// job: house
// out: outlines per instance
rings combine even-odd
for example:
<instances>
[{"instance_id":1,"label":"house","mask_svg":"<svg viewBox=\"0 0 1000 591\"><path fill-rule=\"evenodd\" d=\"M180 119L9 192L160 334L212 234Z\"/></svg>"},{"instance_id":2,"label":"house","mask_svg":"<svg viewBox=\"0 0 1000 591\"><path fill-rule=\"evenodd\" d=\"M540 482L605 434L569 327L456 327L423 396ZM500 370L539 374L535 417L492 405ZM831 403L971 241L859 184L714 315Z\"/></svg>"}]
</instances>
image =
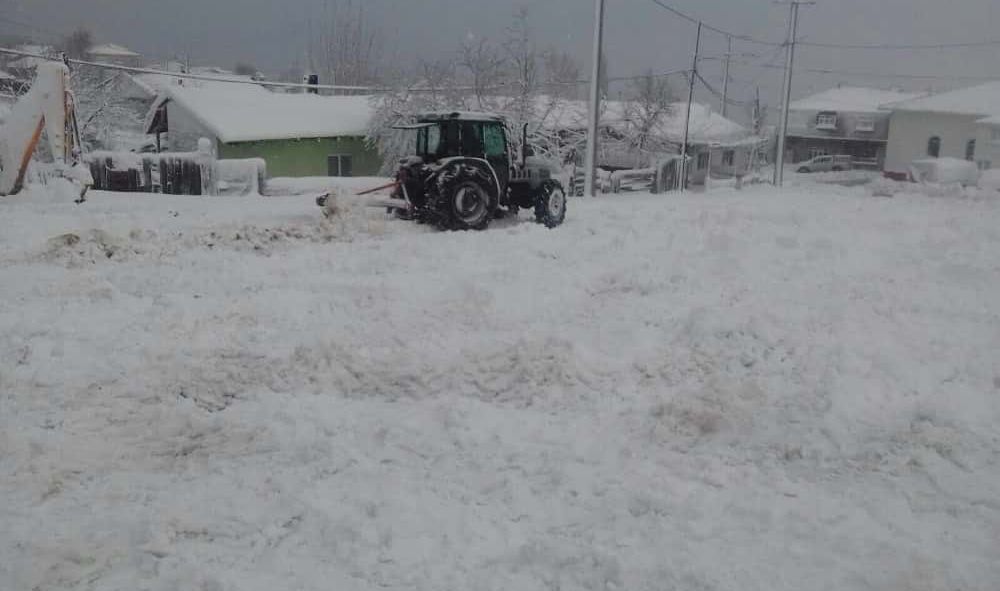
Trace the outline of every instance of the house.
<instances>
[{"instance_id":1,"label":"house","mask_svg":"<svg viewBox=\"0 0 1000 591\"><path fill-rule=\"evenodd\" d=\"M621 101L606 101L602 103L601 132L597 166L610 171L650 167L663 157L679 154L684 140L688 114L686 102L673 103L650 132L648 144L640 150L634 146L635 124L630 115L629 103ZM691 107L688 135L689 154L693 161L690 171L690 182L697 185L704 183L710 169L715 177L730 177L744 174L750 170L764 140L755 136L746 128L724 117L706 105L694 103ZM544 102L536 108L536 112L545 113L542 125L565 136L574 130L579 138L585 137L588 106L585 101L565 100L554 105ZM577 154L578 161L583 154Z\"/></svg>"},{"instance_id":2,"label":"house","mask_svg":"<svg viewBox=\"0 0 1000 591\"><path fill-rule=\"evenodd\" d=\"M1000 120L1000 80L972 87L901 102L886 106L892 111L885 171L890 175L904 177L912 161L929 157L952 157L976 162L981 170L1000 165L1000 155L997 144L1000 139L997 125Z\"/></svg>"},{"instance_id":3,"label":"house","mask_svg":"<svg viewBox=\"0 0 1000 591\"><path fill-rule=\"evenodd\" d=\"M824 155L848 155L853 157L857 165L881 169L885 161L889 130L890 112L880 109L883 105L917 98L923 95L859 87L841 86L792 102L789 107L789 124L786 139L786 162L797 163Z\"/></svg>"},{"instance_id":4,"label":"house","mask_svg":"<svg viewBox=\"0 0 1000 591\"><path fill-rule=\"evenodd\" d=\"M129 67L141 67L143 64L143 59L141 55L122 46L109 43L108 44L96 45L87 50L86 54L87 60L95 62L111 64Z\"/></svg>"},{"instance_id":5,"label":"house","mask_svg":"<svg viewBox=\"0 0 1000 591\"><path fill-rule=\"evenodd\" d=\"M186 80L183 85L172 85L151 107L145 126L146 134L168 135L168 142L160 148L175 151L193 151L201 137L210 139L220 158L264 158L271 176L367 176L377 174L382 164L377 150L366 141L367 130L374 113L370 97L274 93L256 84Z\"/></svg>"}]
</instances>

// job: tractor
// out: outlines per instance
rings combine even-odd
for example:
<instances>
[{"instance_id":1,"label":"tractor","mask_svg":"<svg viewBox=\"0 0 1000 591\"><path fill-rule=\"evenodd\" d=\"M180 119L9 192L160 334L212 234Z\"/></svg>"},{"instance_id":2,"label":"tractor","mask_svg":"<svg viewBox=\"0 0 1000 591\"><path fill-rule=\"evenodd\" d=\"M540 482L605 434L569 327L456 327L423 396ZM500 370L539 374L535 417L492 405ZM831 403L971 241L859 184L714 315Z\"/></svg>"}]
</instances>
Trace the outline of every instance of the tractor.
<instances>
[{"instance_id":1,"label":"tractor","mask_svg":"<svg viewBox=\"0 0 1000 591\"><path fill-rule=\"evenodd\" d=\"M522 129L520 151L516 154L508 132L510 128L504 118L494 114L453 112L424 114L415 118L416 123L399 127L416 133L416 153L400 161L392 196L406 207L393 208L400 216L435 225L443 230L484 230L495 218L518 213L519 209L533 209L536 221L552 229L564 221L566 213L566 194L560 182L552 177L550 169L528 157L527 126Z\"/></svg>"}]
</instances>

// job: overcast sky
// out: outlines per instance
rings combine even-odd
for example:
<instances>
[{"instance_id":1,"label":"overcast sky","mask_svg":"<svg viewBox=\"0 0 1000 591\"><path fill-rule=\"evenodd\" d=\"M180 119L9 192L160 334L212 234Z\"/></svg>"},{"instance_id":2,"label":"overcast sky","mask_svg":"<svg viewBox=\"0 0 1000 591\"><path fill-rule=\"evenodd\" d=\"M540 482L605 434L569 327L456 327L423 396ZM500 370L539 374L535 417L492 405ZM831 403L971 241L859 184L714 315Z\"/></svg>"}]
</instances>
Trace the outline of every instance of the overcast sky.
<instances>
[{"instance_id":1,"label":"overcast sky","mask_svg":"<svg viewBox=\"0 0 1000 591\"><path fill-rule=\"evenodd\" d=\"M0 33L19 33L51 38L81 25L91 28L98 40L123 44L154 59L188 54L194 63L231 66L237 61L248 61L274 73L303 60L308 22L318 27L324 0L0 0ZM584 65L589 62L593 4L592 0L362 0L373 19L378 21L394 55L436 57L454 49L467 34L498 38L517 6L528 6L539 45L554 46L573 52ZM935 43L1000 38L1000 1L984 0L820 0L816 6L803 6L799 38L813 41L847 43ZM794 96L801 96L841 83L925 90L975 84L975 80L917 80L809 73L807 69L955 76L1000 76L1000 46L979 49L877 52L802 48L798 58ZM659 72L689 68L695 37L694 26L655 6L650 0L608 0L607 49L612 76L631 75L650 67ZM787 9L768 0L664 0L716 26L742 34L777 41L785 37ZM732 96L747 100L758 83L767 102L777 105L782 72L738 63L732 67ZM738 59L756 63L784 64L774 48L737 42L735 52L756 54ZM706 32L702 52L714 57L726 50L723 36ZM720 62L710 60L701 64L708 81L721 87Z\"/></svg>"}]
</instances>

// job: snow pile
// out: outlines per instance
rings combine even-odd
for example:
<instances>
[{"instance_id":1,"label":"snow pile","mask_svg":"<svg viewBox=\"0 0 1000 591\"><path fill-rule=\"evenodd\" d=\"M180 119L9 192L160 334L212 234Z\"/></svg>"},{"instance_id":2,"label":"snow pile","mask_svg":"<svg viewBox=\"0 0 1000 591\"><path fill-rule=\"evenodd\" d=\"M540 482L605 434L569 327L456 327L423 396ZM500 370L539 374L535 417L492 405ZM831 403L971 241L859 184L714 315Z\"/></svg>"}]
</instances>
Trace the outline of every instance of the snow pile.
<instances>
[{"instance_id":1,"label":"snow pile","mask_svg":"<svg viewBox=\"0 0 1000 591\"><path fill-rule=\"evenodd\" d=\"M987 186L979 188L972 186L964 186L960 183L920 183L896 181L888 178L877 178L866 186L868 193L878 197L912 196L952 199L977 200L994 200L998 197L996 191Z\"/></svg>"},{"instance_id":2,"label":"snow pile","mask_svg":"<svg viewBox=\"0 0 1000 591\"><path fill-rule=\"evenodd\" d=\"M953 158L946 157L944 158L932 158L913 161L910 166L910 177L917 182L943 185L958 184L965 186L976 186L979 179L979 170L974 162Z\"/></svg>"},{"instance_id":3,"label":"snow pile","mask_svg":"<svg viewBox=\"0 0 1000 591\"><path fill-rule=\"evenodd\" d=\"M985 190L1000 191L1000 169L992 169L981 172L979 180L979 187Z\"/></svg>"},{"instance_id":4,"label":"snow pile","mask_svg":"<svg viewBox=\"0 0 1000 591\"><path fill-rule=\"evenodd\" d=\"M527 220L500 220L486 233L438 233L368 211L326 221L310 197L198 198L95 194L86 206L38 202L26 195L0 202L0 447L0 580L10 589L414 590L813 589L996 589L1000 522L1000 345L999 200L871 199L863 190L834 187L784 191L756 187L700 194L570 200L567 224L552 232ZM55 254L85 245L90 258Z\"/></svg>"}]
</instances>

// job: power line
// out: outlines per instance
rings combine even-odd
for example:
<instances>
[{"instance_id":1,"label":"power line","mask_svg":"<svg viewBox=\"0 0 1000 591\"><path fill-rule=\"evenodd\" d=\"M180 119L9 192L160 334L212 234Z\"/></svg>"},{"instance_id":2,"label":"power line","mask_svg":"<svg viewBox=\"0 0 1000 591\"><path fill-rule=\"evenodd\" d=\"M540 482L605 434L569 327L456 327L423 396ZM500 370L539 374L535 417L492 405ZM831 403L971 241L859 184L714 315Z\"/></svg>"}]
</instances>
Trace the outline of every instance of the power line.
<instances>
[{"instance_id":1,"label":"power line","mask_svg":"<svg viewBox=\"0 0 1000 591\"><path fill-rule=\"evenodd\" d=\"M888 44L847 44L816 42L810 42L800 41L799 45L822 48L867 50L919 50L967 48L983 47L1000 45L1000 40L984 40L984 41L950 43L924 44L904 44L900 45Z\"/></svg>"},{"instance_id":2,"label":"power line","mask_svg":"<svg viewBox=\"0 0 1000 591\"><path fill-rule=\"evenodd\" d=\"M1000 76L978 76L931 74L914 74L848 70L816 68L800 68L799 71L812 73L864 77L891 78L921 80L958 80L991 81L1000 80ZM761 64L748 62L736 62L749 67L779 70L783 70L785 67L771 63Z\"/></svg>"},{"instance_id":3,"label":"power line","mask_svg":"<svg viewBox=\"0 0 1000 591\"><path fill-rule=\"evenodd\" d=\"M66 59L65 62L72 64L126 72L137 74L148 74L168 76L176 78L235 84L294 88L367 92L376 92L390 90L385 88L366 86L312 85L307 84L261 81L239 79L223 78L195 74L171 72L147 68L134 67L72 59ZM0 53L25 57L29 57L53 61L65 61L60 58L1 48Z\"/></svg>"},{"instance_id":4,"label":"power line","mask_svg":"<svg viewBox=\"0 0 1000 591\"><path fill-rule=\"evenodd\" d=\"M773 46L783 46L784 43L760 40L750 36L736 33L706 24L702 21L685 13L674 7L665 3L663 0L649 0L653 3L665 10L693 24L701 24L705 29L742 41L764 45Z\"/></svg>"},{"instance_id":5,"label":"power line","mask_svg":"<svg viewBox=\"0 0 1000 591\"><path fill-rule=\"evenodd\" d=\"M884 50L888 51L907 50L940 50L1000 46L1000 39L989 39L985 40L966 42L951 42L920 44L905 44L861 43L855 44L845 43L798 41L799 45L819 48L857 50ZM737 34L705 23L704 28L726 36L746 42L778 47L783 47L786 43L761 40L748 35ZM679 17L693 24L698 24L699 20L666 3L662 0L649 0L653 3Z\"/></svg>"},{"instance_id":6,"label":"power line","mask_svg":"<svg viewBox=\"0 0 1000 591\"><path fill-rule=\"evenodd\" d=\"M713 96L718 99L724 100L727 105L734 106L747 106L753 104L753 101L738 101L724 96L722 92L719 91L714 87L699 73L697 73L696 77Z\"/></svg>"}]
</instances>

